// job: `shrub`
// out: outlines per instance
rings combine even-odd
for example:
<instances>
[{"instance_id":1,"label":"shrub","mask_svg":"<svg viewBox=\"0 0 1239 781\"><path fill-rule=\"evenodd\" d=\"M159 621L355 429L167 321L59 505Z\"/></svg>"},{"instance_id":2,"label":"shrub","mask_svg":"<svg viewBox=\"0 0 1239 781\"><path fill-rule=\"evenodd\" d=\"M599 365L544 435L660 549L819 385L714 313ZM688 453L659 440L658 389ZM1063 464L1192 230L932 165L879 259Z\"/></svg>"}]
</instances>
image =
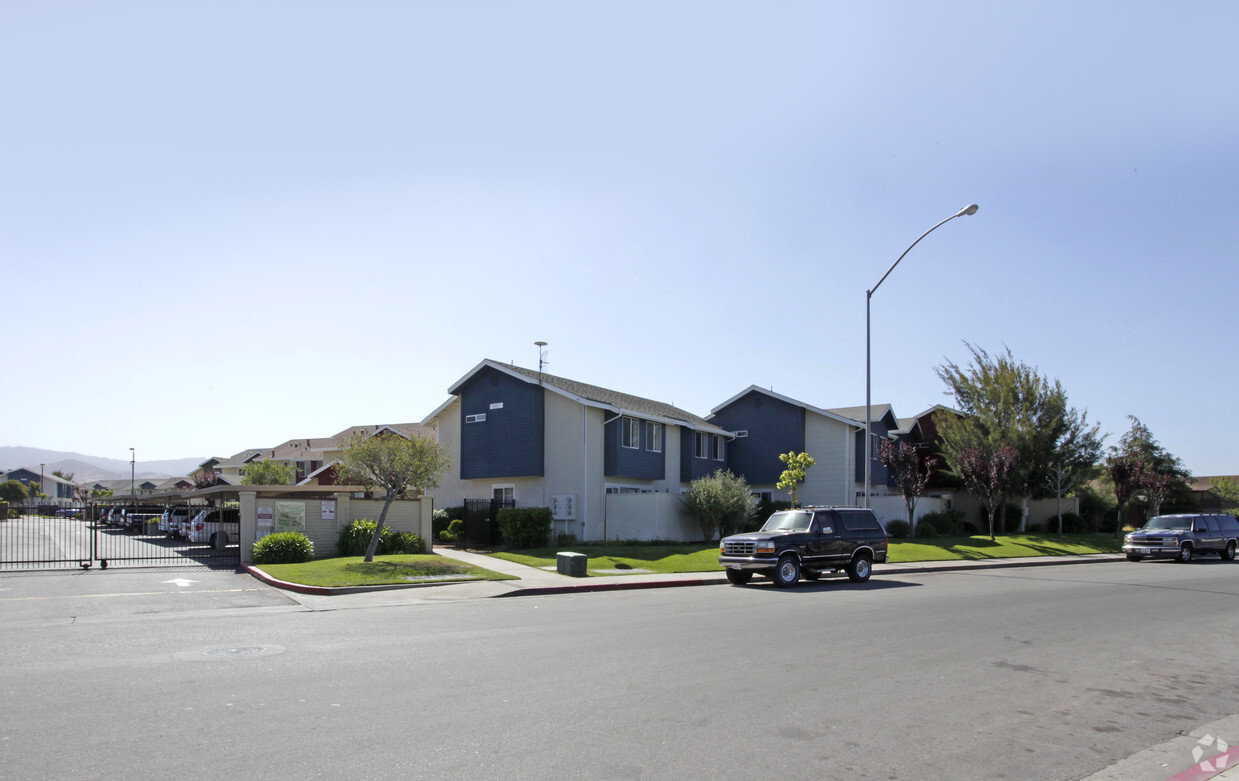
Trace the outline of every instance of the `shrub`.
<instances>
[{"instance_id":1,"label":"shrub","mask_svg":"<svg viewBox=\"0 0 1239 781\"><path fill-rule=\"evenodd\" d=\"M578 541L575 534L567 533L557 534L556 541L557 546L564 547L575 545Z\"/></svg>"},{"instance_id":2,"label":"shrub","mask_svg":"<svg viewBox=\"0 0 1239 781\"><path fill-rule=\"evenodd\" d=\"M1062 515L1062 530L1064 534L1077 534L1087 531L1086 523L1078 514L1070 512L1064 512ZM1051 534L1058 534L1058 516L1052 516L1044 523L1044 532Z\"/></svg>"},{"instance_id":3,"label":"shrub","mask_svg":"<svg viewBox=\"0 0 1239 781\"><path fill-rule=\"evenodd\" d=\"M252 560L254 564L279 564L308 562L314 558L314 549L312 541L302 532L281 532L265 536L255 543L252 550Z\"/></svg>"},{"instance_id":4,"label":"shrub","mask_svg":"<svg viewBox=\"0 0 1239 781\"><path fill-rule=\"evenodd\" d=\"M464 530L464 520L456 518L449 521L446 529L438 533L439 539L446 542L456 542L463 536Z\"/></svg>"},{"instance_id":5,"label":"shrub","mask_svg":"<svg viewBox=\"0 0 1239 781\"><path fill-rule=\"evenodd\" d=\"M418 534L411 532L397 532L390 535L385 534L380 538L379 553L386 555L409 554L422 554L427 551L422 537Z\"/></svg>"},{"instance_id":6,"label":"shrub","mask_svg":"<svg viewBox=\"0 0 1239 781\"><path fill-rule=\"evenodd\" d=\"M962 530L965 526L974 530L976 528L965 521L966 515L963 510L955 509L926 513L922 516L918 524L928 522L933 525L934 529L946 536L958 536L967 533Z\"/></svg>"},{"instance_id":7,"label":"shrub","mask_svg":"<svg viewBox=\"0 0 1239 781\"><path fill-rule=\"evenodd\" d=\"M437 509L433 511L432 520L432 535L435 537L440 537L441 533L447 530L448 526L451 521L451 518L446 509Z\"/></svg>"},{"instance_id":8,"label":"shrub","mask_svg":"<svg viewBox=\"0 0 1239 781\"><path fill-rule=\"evenodd\" d=\"M938 536L938 532L934 525L923 518L917 523L916 530L916 536L918 540L923 539L931 539Z\"/></svg>"},{"instance_id":9,"label":"shrub","mask_svg":"<svg viewBox=\"0 0 1239 781\"><path fill-rule=\"evenodd\" d=\"M506 508L499 510L497 523L505 541L514 548L530 548L546 546L550 539L552 515L549 507L536 507L534 508Z\"/></svg>"},{"instance_id":10,"label":"shrub","mask_svg":"<svg viewBox=\"0 0 1239 781\"><path fill-rule=\"evenodd\" d=\"M907 521L897 520L893 520L885 523L886 532L889 537L902 539L908 537L910 530L910 526Z\"/></svg>"}]
</instances>

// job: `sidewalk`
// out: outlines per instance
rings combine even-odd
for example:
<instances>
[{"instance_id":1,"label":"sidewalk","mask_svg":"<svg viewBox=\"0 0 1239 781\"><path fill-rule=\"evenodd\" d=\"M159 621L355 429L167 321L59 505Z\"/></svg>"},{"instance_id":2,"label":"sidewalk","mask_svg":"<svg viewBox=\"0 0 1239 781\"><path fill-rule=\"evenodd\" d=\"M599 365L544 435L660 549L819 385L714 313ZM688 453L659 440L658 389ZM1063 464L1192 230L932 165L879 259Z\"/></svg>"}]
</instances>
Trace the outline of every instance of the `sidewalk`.
<instances>
[{"instance_id":1,"label":"sidewalk","mask_svg":"<svg viewBox=\"0 0 1239 781\"><path fill-rule=\"evenodd\" d=\"M250 574L266 583L286 590L315 595L338 595L412 588L429 588L449 590L463 599L521 596L536 596L586 592L728 584L724 571L667 574L661 573L601 575L577 578L488 556L445 547L435 547L433 553L513 577L518 580L452 582L332 589L279 582L255 567L246 567ZM1090 554L1071 556L1054 556L883 564L874 565L873 576L879 578L894 575L1025 567L1074 565L1126 561L1122 554Z\"/></svg>"}]
</instances>

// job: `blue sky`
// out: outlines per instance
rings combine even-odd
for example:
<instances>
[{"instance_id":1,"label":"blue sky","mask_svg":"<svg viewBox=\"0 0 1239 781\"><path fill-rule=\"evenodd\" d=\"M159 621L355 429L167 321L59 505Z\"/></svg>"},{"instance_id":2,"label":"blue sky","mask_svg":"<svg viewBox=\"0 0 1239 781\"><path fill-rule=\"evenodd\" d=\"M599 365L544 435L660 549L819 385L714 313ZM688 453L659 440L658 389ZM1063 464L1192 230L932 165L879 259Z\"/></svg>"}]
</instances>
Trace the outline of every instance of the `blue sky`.
<instances>
[{"instance_id":1,"label":"blue sky","mask_svg":"<svg viewBox=\"0 0 1239 781\"><path fill-rule=\"evenodd\" d=\"M1134 414L1196 474L1238 473L1235 358L1239 165L1238 6L1230 2L849 3L317 2L16 2L0 5L0 74L8 109L0 130L0 250L7 290L7 342L19 360L0 391L5 417L0 442L128 459L223 455L368 423L418 421L445 400L447 388L485 357L536 366L535 340L549 341L548 372L668 402L701 414L753 383L825 408L864 404L864 294L920 233L972 201L981 211L945 224L912 251L873 297L873 397L906 416L949 400L933 366L969 358L964 341L1036 366L1117 440Z\"/></svg>"}]
</instances>

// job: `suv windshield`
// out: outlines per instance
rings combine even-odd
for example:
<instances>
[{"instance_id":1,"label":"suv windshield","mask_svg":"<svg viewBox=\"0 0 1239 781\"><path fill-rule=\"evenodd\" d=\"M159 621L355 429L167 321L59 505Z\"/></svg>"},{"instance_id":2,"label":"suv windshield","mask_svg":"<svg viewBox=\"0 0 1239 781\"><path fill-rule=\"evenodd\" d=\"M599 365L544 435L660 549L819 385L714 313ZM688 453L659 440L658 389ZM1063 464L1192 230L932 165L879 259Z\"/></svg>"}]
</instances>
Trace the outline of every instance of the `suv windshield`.
<instances>
[{"instance_id":1,"label":"suv windshield","mask_svg":"<svg viewBox=\"0 0 1239 781\"><path fill-rule=\"evenodd\" d=\"M1143 528L1149 530L1181 530L1185 531L1191 529L1190 519L1165 516L1159 516L1151 519L1147 522Z\"/></svg>"},{"instance_id":2,"label":"suv windshield","mask_svg":"<svg viewBox=\"0 0 1239 781\"><path fill-rule=\"evenodd\" d=\"M786 511L774 513L763 526L761 531L777 531L808 530L812 519L812 513L801 511Z\"/></svg>"}]
</instances>

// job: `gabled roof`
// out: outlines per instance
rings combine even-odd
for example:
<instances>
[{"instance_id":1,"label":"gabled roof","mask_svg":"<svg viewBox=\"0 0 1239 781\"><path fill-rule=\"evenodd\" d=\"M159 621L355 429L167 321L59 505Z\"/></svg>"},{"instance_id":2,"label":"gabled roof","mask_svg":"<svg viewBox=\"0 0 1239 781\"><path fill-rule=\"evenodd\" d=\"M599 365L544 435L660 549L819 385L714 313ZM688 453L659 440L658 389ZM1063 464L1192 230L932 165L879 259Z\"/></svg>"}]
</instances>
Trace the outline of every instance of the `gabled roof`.
<instances>
[{"instance_id":1,"label":"gabled roof","mask_svg":"<svg viewBox=\"0 0 1239 781\"><path fill-rule=\"evenodd\" d=\"M750 393L756 392L815 413L836 421L855 426L856 421L840 414L836 411L823 409L755 385L752 385L711 410L711 414L707 419L711 418L721 410L737 401Z\"/></svg>"},{"instance_id":2,"label":"gabled roof","mask_svg":"<svg viewBox=\"0 0 1239 781\"><path fill-rule=\"evenodd\" d=\"M524 382L541 386L548 390L587 406L627 415L683 427L726 435L731 434L700 417L678 408L673 405L523 368L510 364L499 363L488 359L483 361L454 384L447 391L454 396L421 421L423 425L427 425L452 403L459 394L461 388L480 372L486 369L492 369Z\"/></svg>"},{"instance_id":3,"label":"gabled roof","mask_svg":"<svg viewBox=\"0 0 1239 781\"><path fill-rule=\"evenodd\" d=\"M866 418L866 407L862 406L834 408L831 411L847 419L863 424ZM888 404L871 404L870 409L870 420L881 420L888 415L898 423L898 418L894 415L892 406Z\"/></svg>"},{"instance_id":4,"label":"gabled roof","mask_svg":"<svg viewBox=\"0 0 1239 781\"><path fill-rule=\"evenodd\" d=\"M371 435L383 430L388 430L410 438L416 437L430 439L435 438L432 430L424 424L412 423L401 423L399 424L385 424L354 426L340 432L328 440L327 448L333 448L346 443L358 434L364 434Z\"/></svg>"},{"instance_id":5,"label":"gabled roof","mask_svg":"<svg viewBox=\"0 0 1239 781\"><path fill-rule=\"evenodd\" d=\"M72 486L78 485L74 481L70 481L53 474L51 471L44 471L41 479L45 482L57 483ZM4 477L7 479L9 475L18 472L26 472L31 474L32 478L40 476L40 469L36 467L20 467L4 473Z\"/></svg>"}]
</instances>

